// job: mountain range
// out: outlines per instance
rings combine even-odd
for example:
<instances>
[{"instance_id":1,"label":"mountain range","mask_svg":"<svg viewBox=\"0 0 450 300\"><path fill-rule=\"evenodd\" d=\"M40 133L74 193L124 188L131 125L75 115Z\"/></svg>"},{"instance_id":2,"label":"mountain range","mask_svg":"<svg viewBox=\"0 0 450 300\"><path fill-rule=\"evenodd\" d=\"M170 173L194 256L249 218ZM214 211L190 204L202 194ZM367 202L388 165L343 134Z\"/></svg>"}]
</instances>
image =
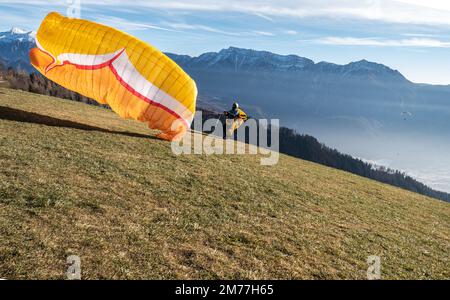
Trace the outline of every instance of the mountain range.
<instances>
[{"instance_id":1,"label":"mountain range","mask_svg":"<svg viewBox=\"0 0 450 300\"><path fill-rule=\"evenodd\" d=\"M422 181L439 190L450 191L450 173L444 166L450 165L448 153L450 142L448 135L450 128L450 86L419 84L410 81L398 71L381 64L363 60L341 65L325 62L316 63L310 59L296 55L280 55L265 51L229 47L216 52L209 52L195 57L170 53L165 53L184 68L197 83L199 91L199 106L221 110L228 109L232 101L238 101L249 114L258 118L279 118L281 125L315 136L321 141L341 151L377 164L405 171ZM0 60L5 65L29 72L33 70L28 61L28 50L34 46L34 33L14 28L8 32L0 33Z\"/></svg>"},{"instance_id":2,"label":"mountain range","mask_svg":"<svg viewBox=\"0 0 450 300\"><path fill-rule=\"evenodd\" d=\"M234 47L230 47L217 52L213 52L205 53L197 57L192 57L185 55L180 55L169 53L166 54L186 68L216 70L240 72L249 72L253 73L257 71L281 72L296 73L302 72L321 73L335 74L344 77L349 77L353 76L384 80L396 80L401 81L406 80L401 73L386 66L364 60L350 63L346 65L341 65L325 62L314 63L311 59L306 58L295 55L280 55L265 51L259 51L248 49L243 49Z\"/></svg>"}]
</instances>

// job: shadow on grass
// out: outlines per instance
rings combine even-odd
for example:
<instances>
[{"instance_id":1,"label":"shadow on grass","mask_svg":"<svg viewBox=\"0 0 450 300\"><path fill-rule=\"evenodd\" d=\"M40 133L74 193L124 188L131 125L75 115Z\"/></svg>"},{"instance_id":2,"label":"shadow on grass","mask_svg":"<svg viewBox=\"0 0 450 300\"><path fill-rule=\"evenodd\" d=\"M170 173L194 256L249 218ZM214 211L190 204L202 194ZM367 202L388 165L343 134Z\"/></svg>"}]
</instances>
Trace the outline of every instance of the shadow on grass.
<instances>
[{"instance_id":1,"label":"shadow on grass","mask_svg":"<svg viewBox=\"0 0 450 300\"><path fill-rule=\"evenodd\" d=\"M60 119L35 113L12 108L3 106L0 106L0 119L21 122L38 124L57 127L62 127L71 128L88 131L94 131L106 133L118 134L133 137L156 139L154 136L136 133L123 131L116 131L94 126L89 125L72 121Z\"/></svg>"}]
</instances>

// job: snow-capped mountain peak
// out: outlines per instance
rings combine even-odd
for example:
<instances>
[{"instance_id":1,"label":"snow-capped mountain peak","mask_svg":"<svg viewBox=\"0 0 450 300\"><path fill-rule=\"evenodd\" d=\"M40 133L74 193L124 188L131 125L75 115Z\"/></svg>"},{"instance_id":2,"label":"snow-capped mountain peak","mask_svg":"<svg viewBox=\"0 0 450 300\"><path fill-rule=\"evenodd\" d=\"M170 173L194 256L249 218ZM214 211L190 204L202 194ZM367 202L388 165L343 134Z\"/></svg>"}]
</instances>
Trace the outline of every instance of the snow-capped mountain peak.
<instances>
[{"instance_id":1,"label":"snow-capped mountain peak","mask_svg":"<svg viewBox=\"0 0 450 300\"><path fill-rule=\"evenodd\" d=\"M230 48L220 50L219 52L211 52L205 53L197 57L189 57L183 56L182 58L173 54L168 54L176 60L182 60L182 64L192 67L203 68L217 68L237 70L257 71L258 70L277 70L281 71L288 70L302 70L314 64L313 60L294 55L280 55L265 51L261 51L249 49L245 49L234 47L228 47Z\"/></svg>"},{"instance_id":2,"label":"snow-capped mountain peak","mask_svg":"<svg viewBox=\"0 0 450 300\"><path fill-rule=\"evenodd\" d=\"M34 69L31 65L29 61L29 53L30 49L35 47L35 40L36 32L32 31L28 31L21 29L17 27L13 27L11 30L4 32L0 32L0 64L6 68L11 67L17 70L20 70L28 72L32 72Z\"/></svg>"},{"instance_id":3,"label":"snow-capped mountain peak","mask_svg":"<svg viewBox=\"0 0 450 300\"><path fill-rule=\"evenodd\" d=\"M12 27L10 31L11 34L24 34L28 32L20 28L16 27Z\"/></svg>"},{"instance_id":4,"label":"snow-capped mountain peak","mask_svg":"<svg viewBox=\"0 0 450 300\"><path fill-rule=\"evenodd\" d=\"M13 27L8 31L4 32L0 32L0 42L12 42L16 41L23 42L30 42L34 43L35 42L36 32L32 31L27 31L17 27Z\"/></svg>"},{"instance_id":5,"label":"snow-capped mountain peak","mask_svg":"<svg viewBox=\"0 0 450 300\"><path fill-rule=\"evenodd\" d=\"M364 59L359 61L353 62L343 66L345 74L360 75L370 74L375 75L386 75L404 79L401 73L386 66L382 64L371 62Z\"/></svg>"}]
</instances>

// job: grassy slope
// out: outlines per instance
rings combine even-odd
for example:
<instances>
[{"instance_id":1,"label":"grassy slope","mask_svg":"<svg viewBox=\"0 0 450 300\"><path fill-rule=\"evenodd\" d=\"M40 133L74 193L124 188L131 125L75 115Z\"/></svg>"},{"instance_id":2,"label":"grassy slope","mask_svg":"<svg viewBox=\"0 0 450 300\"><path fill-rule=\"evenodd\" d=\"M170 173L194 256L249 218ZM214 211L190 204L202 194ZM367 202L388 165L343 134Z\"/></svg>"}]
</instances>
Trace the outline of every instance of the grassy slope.
<instances>
[{"instance_id":1,"label":"grassy slope","mask_svg":"<svg viewBox=\"0 0 450 300\"><path fill-rule=\"evenodd\" d=\"M382 277L387 278L449 278L450 228L450 205L347 173L282 155L279 164L273 167L260 166L258 156L239 155L214 156L175 156L171 152L169 143L146 137L149 132L143 124L122 120L107 110L69 101L0 88L0 278L64 278L65 258L72 254L80 255L82 262L82 276L87 278L365 278L367 255L380 255L382 259ZM54 127L38 123L60 125Z\"/></svg>"}]
</instances>

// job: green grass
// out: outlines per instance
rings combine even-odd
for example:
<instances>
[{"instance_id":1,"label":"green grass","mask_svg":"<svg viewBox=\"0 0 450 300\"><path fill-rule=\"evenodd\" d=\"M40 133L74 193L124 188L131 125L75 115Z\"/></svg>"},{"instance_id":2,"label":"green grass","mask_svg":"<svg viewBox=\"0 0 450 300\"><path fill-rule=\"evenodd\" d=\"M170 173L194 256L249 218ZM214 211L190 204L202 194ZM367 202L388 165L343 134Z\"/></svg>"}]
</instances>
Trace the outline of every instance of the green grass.
<instances>
[{"instance_id":1,"label":"green grass","mask_svg":"<svg viewBox=\"0 0 450 300\"><path fill-rule=\"evenodd\" d=\"M366 260L369 255L381 255L383 279L415 279L450 278L450 205L446 203L343 172L283 155L276 166L260 166L260 156L238 155L172 155L170 143L152 138L153 133L143 124L129 120L123 120L108 110L78 103L4 88L0 88L0 277L11 279L64 279L66 257L73 254L81 257L82 277L86 279L108 278L117 279L294 279L365 279L367 269Z\"/></svg>"}]
</instances>

